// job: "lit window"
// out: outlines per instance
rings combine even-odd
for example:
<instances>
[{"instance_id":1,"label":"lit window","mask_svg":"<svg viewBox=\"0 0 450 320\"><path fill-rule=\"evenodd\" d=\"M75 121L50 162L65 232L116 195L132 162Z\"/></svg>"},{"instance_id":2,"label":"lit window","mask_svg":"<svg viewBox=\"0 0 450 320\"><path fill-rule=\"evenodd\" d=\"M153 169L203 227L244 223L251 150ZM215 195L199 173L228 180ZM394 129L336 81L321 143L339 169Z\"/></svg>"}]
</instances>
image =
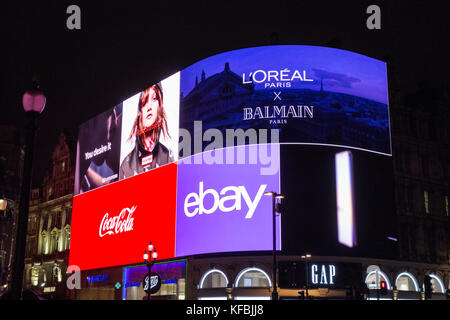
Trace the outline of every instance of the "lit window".
<instances>
[{"instance_id":1,"label":"lit window","mask_svg":"<svg viewBox=\"0 0 450 320\"><path fill-rule=\"evenodd\" d=\"M424 201L425 211L428 215L429 211L429 195L428 191L424 191Z\"/></svg>"},{"instance_id":2,"label":"lit window","mask_svg":"<svg viewBox=\"0 0 450 320\"><path fill-rule=\"evenodd\" d=\"M386 275L386 274L381 271L373 271L368 274L367 274L365 282L368 288L371 289L380 289L380 282L382 281L386 281L388 290L392 290L389 288L391 288L390 283Z\"/></svg>"},{"instance_id":3,"label":"lit window","mask_svg":"<svg viewBox=\"0 0 450 320\"><path fill-rule=\"evenodd\" d=\"M396 286L399 291L414 291L418 292L419 288L416 280L413 275L407 272L403 272L397 276L396 282Z\"/></svg>"},{"instance_id":4,"label":"lit window","mask_svg":"<svg viewBox=\"0 0 450 320\"><path fill-rule=\"evenodd\" d=\"M435 293L445 293L445 287L442 281L437 275L433 274L429 274L430 278L431 276L432 292ZM425 289L424 284L422 287L424 291Z\"/></svg>"},{"instance_id":5,"label":"lit window","mask_svg":"<svg viewBox=\"0 0 450 320\"><path fill-rule=\"evenodd\" d=\"M221 271L217 269L212 269L205 273L202 277L200 281L199 287L202 288L224 288L228 285L228 280L225 274Z\"/></svg>"},{"instance_id":6,"label":"lit window","mask_svg":"<svg viewBox=\"0 0 450 320\"><path fill-rule=\"evenodd\" d=\"M235 285L237 287L249 287L247 286L256 287L271 287L272 285L269 276L262 270L258 268L248 268L241 271L237 277Z\"/></svg>"},{"instance_id":7,"label":"lit window","mask_svg":"<svg viewBox=\"0 0 450 320\"><path fill-rule=\"evenodd\" d=\"M31 270L31 284L32 286L36 286L38 285L39 277L39 271L38 269L33 267Z\"/></svg>"},{"instance_id":8,"label":"lit window","mask_svg":"<svg viewBox=\"0 0 450 320\"><path fill-rule=\"evenodd\" d=\"M445 207L446 215L449 216L449 201L448 196L445 196Z\"/></svg>"}]
</instances>

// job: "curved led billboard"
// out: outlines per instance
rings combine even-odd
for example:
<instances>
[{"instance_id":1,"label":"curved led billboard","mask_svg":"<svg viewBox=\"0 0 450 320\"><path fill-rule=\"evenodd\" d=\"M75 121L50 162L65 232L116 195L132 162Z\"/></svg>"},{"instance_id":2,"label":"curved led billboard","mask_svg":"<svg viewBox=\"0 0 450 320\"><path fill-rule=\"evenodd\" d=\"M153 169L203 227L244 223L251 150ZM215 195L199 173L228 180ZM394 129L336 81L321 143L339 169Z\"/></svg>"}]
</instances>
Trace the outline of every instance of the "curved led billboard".
<instances>
[{"instance_id":1,"label":"curved led billboard","mask_svg":"<svg viewBox=\"0 0 450 320\"><path fill-rule=\"evenodd\" d=\"M79 133L72 221L70 263L88 269L141 262L142 253L149 241L155 243L161 259L208 253L273 250L273 204L270 192L284 194L281 204L275 203L277 249L287 254L313 250L317 254L389 257L395 250L395 213L393 197L392 170L386 66L384 62L351 52L331 48L308 46L267 46L230 51L204 59L147 88L80 126Z\"/></svg>"}]
</instances>

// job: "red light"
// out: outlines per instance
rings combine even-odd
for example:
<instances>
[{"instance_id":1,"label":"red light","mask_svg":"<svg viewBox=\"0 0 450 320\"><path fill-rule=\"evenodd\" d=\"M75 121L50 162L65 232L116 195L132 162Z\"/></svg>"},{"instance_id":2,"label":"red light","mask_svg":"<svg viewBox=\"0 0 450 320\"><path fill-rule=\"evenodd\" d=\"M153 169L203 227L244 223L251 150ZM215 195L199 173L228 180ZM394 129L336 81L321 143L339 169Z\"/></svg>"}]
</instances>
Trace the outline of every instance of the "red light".
<instances>
[{"instance_id":1,"label":"red light","mask_svg":"<svg viewBox=\"0 0 450 320\"><path fill-rule=\"evenodd\" d=\"M381 289L386 289L387 287L387 285L385 281L381 281L380 284Z\"/></svg>"}]
</instances>

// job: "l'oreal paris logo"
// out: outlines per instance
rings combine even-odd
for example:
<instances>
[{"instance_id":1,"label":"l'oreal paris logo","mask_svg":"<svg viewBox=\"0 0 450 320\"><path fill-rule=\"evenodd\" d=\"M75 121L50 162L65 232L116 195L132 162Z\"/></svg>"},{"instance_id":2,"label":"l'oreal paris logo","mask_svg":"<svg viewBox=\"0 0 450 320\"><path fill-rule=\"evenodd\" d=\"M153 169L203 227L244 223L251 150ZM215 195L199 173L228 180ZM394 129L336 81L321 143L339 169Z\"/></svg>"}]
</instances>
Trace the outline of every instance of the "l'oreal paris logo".
<instances>
[{"instance_id":1,"label":"l'oreal paris logo","mask_svg":"<svg viewBox=\"0 0 450 320\"><path fill-rule=\"evenodd\" d=\"M245 217L247 219L251 219L256 209L267 186L266 184L261 185L253 199L251 199L245 187L246 186L229 186L225 187L219 192L213 189L204 190L204 183L202 180L199 184L199 193L193 192L188 194L185 199L184 204L184 212L186 216L190 218L198 215L215 213L217 209L223 212L240 211L242 208L242 197L248 209ZM214 198L213 205L209 208L205 208L204 203L204 199L208 194Z\"/></svg>"},{"instance_id":2,"label":"l'oreal paris logo","mask_svg":"<svg viewBox=\"0 0 450 320\"><path fill-rule=\"evenodd\" d=\"M99 232L99 236L103 237L106 235L111 235L118 234L124 232L128 232L133 230L133 225L134 219L132 216L137 207L136 205L131 208L123 208L119 215L109 218L109 214L107 212L103 217L100 225Z\"/></svg>"},{"instance_id":3,"label":"l'oreal paris logo","mask_svg":"<svg viewBox=\"0 0 450 320\"><path fill-rule=\"evenodd\" d=\"M293 71L286 68L280 71L276 70L257 70L249 73L248 76L243 72L242 79L242 83L245 84L257 83L261 83L268 82L265 84L265 88L286 87L290 87L290 83L296 80L300 81L304 81L311 82L315 80L307 78L306 70L295 70Z\"/></svg>"}]
</instances>

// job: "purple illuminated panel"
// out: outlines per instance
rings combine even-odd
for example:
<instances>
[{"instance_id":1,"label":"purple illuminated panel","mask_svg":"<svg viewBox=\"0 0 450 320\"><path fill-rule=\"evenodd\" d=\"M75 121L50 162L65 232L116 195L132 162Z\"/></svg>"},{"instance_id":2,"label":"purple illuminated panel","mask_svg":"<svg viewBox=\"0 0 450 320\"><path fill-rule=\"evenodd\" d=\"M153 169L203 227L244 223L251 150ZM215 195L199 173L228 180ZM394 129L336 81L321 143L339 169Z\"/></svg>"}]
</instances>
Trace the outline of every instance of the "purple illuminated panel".
<instances>
[{"instance_id":1,"label":"purple illuminated panel","mask_svg":"<svg viewBox=\"0 0 450 320\"><path fill-rule=\"evenodd\" d=\"M179 162L178 171L177 216L176 227L176 256L183 256L219 252L272 250L273 246L272 217L272 198L263 194L268 191L280 192L279 163L279 144L261 145L241 146L201 153ZM208 164L203 160L212 158L210 152L219 152L224 158L213 164ZM281 250L280 235L280 224L278 215L277 222L277 249ZM245 162L240 156L245 153ZM215 160L220 158L216 155Z\"/></svg>"}]
</instances>

